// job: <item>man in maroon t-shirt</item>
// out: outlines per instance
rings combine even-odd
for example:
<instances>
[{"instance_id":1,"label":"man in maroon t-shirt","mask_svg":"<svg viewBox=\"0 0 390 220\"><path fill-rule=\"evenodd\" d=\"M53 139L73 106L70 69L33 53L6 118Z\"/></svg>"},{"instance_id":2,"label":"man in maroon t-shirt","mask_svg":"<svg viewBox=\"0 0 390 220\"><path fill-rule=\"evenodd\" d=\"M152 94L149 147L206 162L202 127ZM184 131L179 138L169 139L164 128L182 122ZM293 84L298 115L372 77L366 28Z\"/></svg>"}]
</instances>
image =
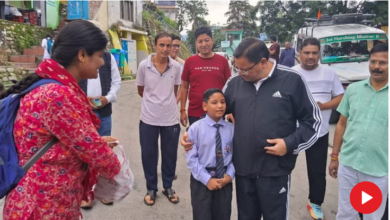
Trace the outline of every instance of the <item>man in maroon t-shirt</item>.
<instances>
[{"instance_id":1,"label":"man in maroon t-shirt","mask_svg":"<svg viewBox=\"0 0 390 220\"><path fill-rule=\"evenodd\" d=\"M184 65L182 76L182 82L180 92L181 100L180 119L182 126L187 126L187 119L190 125L197 121L205 112L202 106L203 98L203 94L207 89L214 88L222 89L229 78L230 78L231 74L227 59L213 52L212 51L214 41L213 41L211 29L208 27L201 27L196 29L195 34L196 42L196 46L199 52L200 53L187 59ZM188 117L186 111L186 107L187 95L189 100Z\"/></svg>"},{"instance_id":2,"label":"man in maroon t-shirt","mask_svg":"<svg viewBox=\"0 0 390 220\"><path fill-rule=\"evenodd\" d=\"M276 37L274 36L272 36L270 37L271 41L272 44L269 49L270 55L269 57L277 61L275 62L278 63L279 63L280 51L280 46L276 41Z\"/></svg>"}]
</instances>

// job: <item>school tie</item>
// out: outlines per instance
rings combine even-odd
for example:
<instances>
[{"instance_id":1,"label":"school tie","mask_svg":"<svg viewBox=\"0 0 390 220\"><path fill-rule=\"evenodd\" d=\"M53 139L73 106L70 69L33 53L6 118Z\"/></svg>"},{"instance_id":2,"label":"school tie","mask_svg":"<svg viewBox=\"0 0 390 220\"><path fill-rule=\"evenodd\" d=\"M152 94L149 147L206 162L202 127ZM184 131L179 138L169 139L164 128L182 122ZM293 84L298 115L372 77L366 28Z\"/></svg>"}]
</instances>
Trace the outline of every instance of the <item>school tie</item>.
<instances>
[{"instance_id":1,"label":"school tie","mask_svg":"<svg viewBox=\"0 0 390 220\"><path fill-rule=\"evenodd\" d=\"M217 128L216 135L216 177L219 178L223 178L225 172L224 171L224 162L222 148L221 138L220 134L219 129L222 125L218 124L214 124L214 128L215 126Z\"/></svg>"}]
</instances>

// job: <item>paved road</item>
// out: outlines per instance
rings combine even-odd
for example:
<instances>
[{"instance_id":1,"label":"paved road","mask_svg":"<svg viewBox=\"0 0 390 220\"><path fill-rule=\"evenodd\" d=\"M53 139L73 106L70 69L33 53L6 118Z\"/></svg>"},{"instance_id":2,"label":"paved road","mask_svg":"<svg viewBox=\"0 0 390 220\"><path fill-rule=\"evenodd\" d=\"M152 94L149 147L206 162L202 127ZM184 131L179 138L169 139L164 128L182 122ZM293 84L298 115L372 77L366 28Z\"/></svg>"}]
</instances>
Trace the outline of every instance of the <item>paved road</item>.
<instances>
[{"instance_id":1,"label":"paved road","mask_svg":"<svg viewBox=\"0 0 390 220\"><path fill-rule=\"evenodd\" d=\"M134 174L136 180L134 190L122 201L117 203L112 206L106 206L95 200L95 206L90 210L82 212L85 220L125 220L123 219L139 220L143 219L148 220L188 220L192 219L192 212L190 199L189 182L190 173L186 166L184 150L179 146L177 166L177 171L178 179L174 182L173 186L180 198L180 203L175 205L170 203L161 193L162 186L161 179L161 173L159 170L159 190L155 205L151 207L146 206L143 202L143 198L146 192L146 185L143 173L138 131L141 100L137 93L135 81L125 81L122 85L117 101L114 105L113 125L113 136L116 136L126 148L126 152L131 162L131 168ZM306 209L308 190L305 156L303 152L299 157L295 168L292 174L292 178L290 198L290 220L308 220L312 219ZM325 214L325 218L329 220L334 219L337 211L337 181L327 175L327 189L325 201L323 205L323 210ZM232 219L237 219L236 204L234 195L232 207ZM331 128L331 138L333 138L334 125ZM0 208L4 204L0 199ZM2 209L0 209L0 216L2 216Z\"/></svg>"}]
</instances>

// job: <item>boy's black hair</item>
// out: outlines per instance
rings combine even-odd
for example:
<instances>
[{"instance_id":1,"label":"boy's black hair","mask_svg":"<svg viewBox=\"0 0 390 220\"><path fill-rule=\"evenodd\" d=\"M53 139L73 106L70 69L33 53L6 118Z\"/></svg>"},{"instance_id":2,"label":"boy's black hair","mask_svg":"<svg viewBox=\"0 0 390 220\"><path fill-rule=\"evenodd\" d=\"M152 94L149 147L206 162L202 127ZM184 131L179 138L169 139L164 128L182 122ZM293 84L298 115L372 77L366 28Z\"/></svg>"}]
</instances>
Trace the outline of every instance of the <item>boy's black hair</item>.
<instances>
[{"instance_id":1,"label":"boy's black hair","mask_svg":"<svg viewBox=\"0 0 390 220\"><path fill-rule=\"evenodd\" d=\"M203 98L203 102L207 103L212 95L216 93L220 93L224 96L223 92L219 89L215 88L213 88L206 90L204 93Z\"/></svg>"}]
</instances>

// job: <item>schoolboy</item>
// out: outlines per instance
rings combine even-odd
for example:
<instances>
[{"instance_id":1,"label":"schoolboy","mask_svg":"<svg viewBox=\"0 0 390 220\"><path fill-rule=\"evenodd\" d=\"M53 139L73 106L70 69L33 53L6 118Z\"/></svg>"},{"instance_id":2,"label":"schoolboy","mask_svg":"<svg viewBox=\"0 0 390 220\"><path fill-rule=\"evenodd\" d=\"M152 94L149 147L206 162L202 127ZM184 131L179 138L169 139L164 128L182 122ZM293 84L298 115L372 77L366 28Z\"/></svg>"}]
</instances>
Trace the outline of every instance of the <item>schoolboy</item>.
<instances>
[{"instance_id":1,"label":"schoolboy","mask_svg":"<svg viewBox=\"0 0 390 220\"><path fill-rule=\"evenodd\" d=\"M188 133L189 141L194 142L192 150L188 151L186 158L188 167L191 171L191 178L190 182L191 194L191 201L193 209L193 220L230 220L231 212L232 188L232 180L235 174L235 170L232 161L232 143L234 131L234 125L223 120L226 108L225 98L222 91L215 88L206 90L204 94L202 106L207 113L205 117L196 122L189 128Z\"/></svg>"}]
</instances>

